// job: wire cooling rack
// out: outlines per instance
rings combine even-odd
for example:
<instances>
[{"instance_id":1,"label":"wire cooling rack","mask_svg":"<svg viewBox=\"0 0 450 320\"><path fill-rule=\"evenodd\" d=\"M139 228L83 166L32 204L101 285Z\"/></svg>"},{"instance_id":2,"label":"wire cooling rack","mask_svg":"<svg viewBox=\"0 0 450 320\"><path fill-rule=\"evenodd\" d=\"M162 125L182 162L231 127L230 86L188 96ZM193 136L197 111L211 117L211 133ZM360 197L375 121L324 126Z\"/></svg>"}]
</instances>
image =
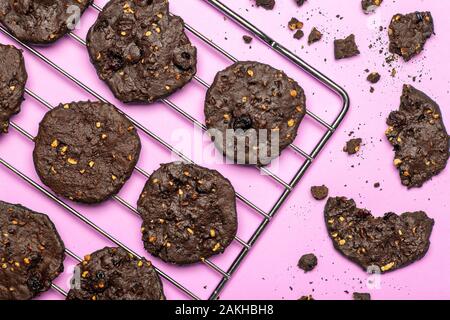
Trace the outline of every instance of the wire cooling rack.
<instances>
[{"instance_id":1,"label":"wire cooling rack","mask_svg":"<svg viewBox=\"0 0 450 320\"><path fill-rule=\"evenodd\" d=\"M248 21L218 0L202 0L233 20L242 27L253 34L277 52L296 65L301 70L313 77L321 83L329 90L340 97L342 102L338 114L331 124L308 110L307 115L326 130L311 152L307 152L293 144L289 147L302 159L301 164L292 179L288 182L266 168L255 168L283 187L282 193L269 211L264 211L242 194L237 193L237 198L246 206L261 216L262 220L247 242L238 237L233 240L242 247L228 269L224 270L208 259L204 259L203 263L221 276L221 279L209 297L211 299L217 299L222 291L269 223L271 219L278 211L341 123L349 108L350 101L348 95L341 87L270 37ZM65 209L80 221L132 255L138 258L143 258L133 250L52 193L12 165L0 157L0 164L22 179L44 195ZM42 62L61 74L86 92L100 101L110 103L105 98L35 49L22 42L15 37L2 26L0 26L0 31L19 44ZM194 162L159 136L128 115L123 113L141 132L153 139L167 149L177 155L186 162L192 163ZM185 28L196 37L233 62L239 61L234 56L186 23ZM206 130L204 125L169 99L164 99L160 101L188 120L197 127ZM158 274L192 299L199 300L197 295L159 268L155 268ZM52 105L36 93L27 88L24 92L48 109L53 109ZM112 199L133 213L138 215L138 209L116 194ZM34 137L24 129L12 121L10 126L32 142ZM74 33L69 33L70 38L85 46L86 42ZM65 254L79 262L81 258L67 248ZM194 80L202 85L205 89L209 88L209 84L196 75ZM53 289L65 296L68 292L54 283ZM143 169L137 166L135 170L146 178L151 175ZM92 8L100 12L102 9L93 2Z\"/></svg>"}]
</instances>

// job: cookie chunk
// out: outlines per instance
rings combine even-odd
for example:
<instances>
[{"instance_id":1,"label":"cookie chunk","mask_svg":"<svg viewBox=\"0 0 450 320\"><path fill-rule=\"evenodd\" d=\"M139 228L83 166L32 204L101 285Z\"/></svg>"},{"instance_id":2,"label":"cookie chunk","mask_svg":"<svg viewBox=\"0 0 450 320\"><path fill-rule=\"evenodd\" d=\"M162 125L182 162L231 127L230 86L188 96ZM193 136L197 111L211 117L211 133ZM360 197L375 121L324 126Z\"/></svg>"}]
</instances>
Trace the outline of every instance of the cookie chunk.
<instances>
[{"instance_id":1,"label":"cookie chunk","mask_svg":"<svg viewBox=\"0 0 450 320\"><path fill-rule=\"evenodd\" d=\"M317 258L314 254L310 253L312 254L306 254L301 257L298 263L298 267L306 272L312 271L317 265Z\"/></svg>"},{"instance_id":2,"label":"cookie chunk","mask_svg":"<svg viewBox=\"0 0 450 320\"><path fill-rule=\"evenodd\" d=\"M49 44L56 41L75 28L80 17L89 5L91 4L92 0L17 0L13 1L7 0L0 0L0 22L16 37L20 40L32 44Z\"/></svg>"},{"instance_id":3,"label":"cookie chunk","mask_svg":"<svg viewBox=\"0 0 450 320\"><path fill-rule=\"evenodd\" d=\"M329 189L324 185L320 186L312 186L311 189L311 193L315 200L323 200L328 197Z\"/></svg>"},{"instance_id":4,"label":"cookie chunk","mask_svg":"<svg viewBox=\"0 0 450 320\"><path fill-rule=\"evenodd\" d=\"M308 45L310 45L321 40L323 36L323 35L315 26L311 31L308 37Z\"/></svg>"},{"instance_id":5,"label":"cookie chunk","mask_svg":"<svg viewBox=\"0 0 450 320\"><path fill-rule=\"evenodd\" d=\"M370 293L362 293L354 292L353 295L353 300L364 301L372 300L371 299L371 297Z\"/></svg>"},{"instance_id":6,"label":"cookie chunk","mask_svg":"<svg viewBox=\"0 0 450 320\"><path fill-rule=\"evenodd\" d=\"M343 59L352 57L360 54L360 52L355 41L355 37L353 33L351 35L344 39L338 39L334 41L334 49L335 59L340 60L338 59Z\"/></svg>"},{"instance_id":7,"label":"cookie chunk","mask_svg":"<svg viewBox=\"0 0 450 320\"><path fill-rule=\"evenodd\" d=\"M188 83L196 74L197 54L196 48L192 46L184 31L184 24L181 18L169 15L169 3L165 0L141 1L117 0L111 0L103 9L94 25L90 29L87 36L87 44L90 57L100 78L106 82L114 94L116 98L126 103L151 103L159 99L167 97Z\"/></svg>"},{"instance_id":8,"label":"cookie chunk","mask_svg":"<svg viewBox=\"0 0 450 320\"><path fill-rule=\"evenodd\" d=\"M373 12L382 4L383 0L362 0L361 3L362 8L365 13L371 13Z\"/></svg>"},{"instance_id":9,"label":"cookie chunk","mask_svg":"<svg viewBox=\"0 0 450 320\"><path fill-rule=\"evenodd\" d=\"M160 278L150 262L144 259L140 260L136 258L121 248L105 248L84 257L83 261L76 266L74 276L71 282L71 289L68 293L67 300L165 300L162 284Z\"/></svg>"},{"instance_id":10,"label":"cookie chunk","mask_svg":"<svg viewBox=\"0 0 450 320\"><path fill-rule=\"evenodd\" d=\"M8 132L9 120L13 115L19 113L23 98L27 76L22 51L10 45L4 45L0 44L0 125L0 135Z\"/></svg>"},{"instance_id":11,"label":"cookie chunk","mask_svg":"<svg viewBox=\"0 0 450 320\"><path fill-rule=\"evenodd\" d=\"M306 112L306 99L303 89L283 72L268 65L257 62L246 61L236 63L217 74L211 87L208 91L205 102L205 110L206 124L218 149L235 162L241 164L256 164L260 166L266 165L295 140L299 126Z\"/></svg>"},{"instance_id":12,"label":"cookie chunk","mask_svg":"<svg viewBox=\"0 0 450 320\"><path fill-rule=\"evenodd\" d=\"M395 152L394 165L398 168L401 180L403 185L409 188L420 187L434 176L439 174L446 166L449 156L449 152L450 140L443 122L442 115L439 106L430 98L422 92L409 85L404 86L399 110L391 113L387 120L388 128L386 132L386 136L394 148Z\"/></svg>"},{"instance_id":13,"label":"cookie chunk","mask_svg":"<svg viewBox=\"0 0 450 320\"><path fill-rule=\"evenodd\" d=\"M275 0L256 0L256 4L258 7L260 6L267 10L272 10L274 8L275 4Z\"/></svg>"},{"instance_id":14,"label":"cookie chunk","mask_svg":"<svg viewBox=\"0 0 450 320\"><path fill-rule=\"evenodd\" d=\"M138 209L143 220L142 231L144 245L147 251L167 262L178 264L188 264L197 262L216 254L222 253L235 237L237 230L237 222L235 192L230 182L217 171L207 169L196 165L175 162L163 165L152 174L144 188L138 202Z\"/></svg>"},{"instance_id":15,"label":"cookie chunk","mask_svg":"<svg viewBox=\"0 0 450 320\"><path fill-rule=\"evenodd\" d=\"M361 148L362 140L361 138L357 138L353 139L350 139L346 144L342 150L350 155L352 155L357 154Z\"/></svg>"},{"instance_id":16,"label":"cookie chunk","mask_svg":"<svg viewBox=\"0 0 450 320\"><path fill-rule=\"evenodd\" d=\"M430 245L429 239L434 225L434 220L427 217L426 212L406 212L399 216L394 213L387 213L382 217L373 217L369 210L357 208L354 200L349 200L343 197L329 198L325 208L325 220L329 234L332 239L334 247L347 258L361 266L365 270L371 267L383 273L404 267L422 258L426 253Z\"/></svg>"},{"instance_id":17,"label":"cookie chunk","mask_svg":"<svg viewBox=\"0 0 450 320\"><path fill-rule=\"evenodd\" d=\"M398 14L392 18L388 31L390 43L389 48L390 52L402 56L405 61L409 61L423 50L426 42L434 33L434 26L433 19L430 12L417 12L404 15Z\"/></svg>"},{"instance_id":18,"label":"cookie chunk","mask_svg":"<svg viewBox=\"0 0 450 320\"><path fill-rule=\"evenodd\" d=\"M86 203L100 203L119 191L131 175L140 155L141 145L139 137L134 127L113 105L93 101L62 104L48 112L40 124L38 134L35 140L35 147L33 155L35 167L42 181L56 193L75 201Z\"/></svg>"},{"instance_id":19,"label":"cookie chunk","mask_svg":"<svg viewBox=\"0 0 450 320\"><path fill-rule=\"evenodd\" d=\"M63 262L65 257L64 250L64 244L50 219L46 215L32 211L20 205L14 205L0 201L0 300L26 300L31 299L50 288L53 280L64 270Z\"/></svg>"},{"instance_id":20,"label":"cookie chunk","mask_svg":"<svg viewBox=\"0 0 450 320\"><path fill-rule=\"evenodd\" d=\"M371 72L367 77L367 81L368 81L373 84L374 84L378 83L381 78L381 75L377 72Z\"/></svg>"},{"instance_id":21,"label":"cookie chunk","mask_svg":"<svg viewBox=\"0 0 450 320\"><path fill-rule=\"evenodd\" d=\"M295 1L299 7L302 6L303 6L303 4L307 1L305 0L295 0Z\"/></svg>"}]
</instances>

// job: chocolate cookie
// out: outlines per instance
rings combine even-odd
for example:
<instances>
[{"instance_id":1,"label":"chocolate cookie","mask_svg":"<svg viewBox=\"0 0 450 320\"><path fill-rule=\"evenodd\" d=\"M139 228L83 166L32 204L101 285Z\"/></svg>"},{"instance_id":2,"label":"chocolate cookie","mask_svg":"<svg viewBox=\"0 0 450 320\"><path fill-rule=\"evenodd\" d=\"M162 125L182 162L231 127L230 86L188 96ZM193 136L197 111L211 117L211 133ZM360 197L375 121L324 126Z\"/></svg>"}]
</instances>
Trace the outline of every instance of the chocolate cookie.
<instances>
[{"instance_id":1,"label":"chocolate cookie","mask_svg":"<svg viewBox=\"0 0 450 320\"><path fill-rule=\"evenodd\" d=\"M368 81L373 84L374 84L378 83L381 78L381 75L377 72L371 72L367 77L367 81Z\"/></svg>"},{"instance_id":2,"label":"chocolate cookie","mask_svg":"<svg viewBox=\"0 0 450 320\"><path fill-rule=\"evenodd\" d=\"M272 10L274 8L275 4L275 0L256 0L256 4L258 7L260 6L267 10Z\"/></svg>"},{"instance_id":3,"label":"chocolate cookie","mask_svg":"<svg viewBox=\"0 0 450 320\"><path fill-rule=\"evenodd\" d=\"M0 0L0 22L16 37L22 41L33 44L47 44L55 42L71 30L75 28L79 19L88 6L91 4L92 0L19 0L12 1L10 0Z\"/></svg>"},{"instance_id":4,"label":"chocolate cookie","mask_svg":"<svg viewBox=\"0 0 450 320\"><path fill-rule=\"evenodd\" d=\"M338 39L334 41L334 49L335 59L340 60L338 59L343 59L352 57L360 54L360 52L355 41L355 37L353 33L351 35L344 39Z\"/></svg>"},{"instance_id":5,"label":"chocolate cookie","mask_svg":"<svg viewBox=\"0 0 450 320\"><path fill-rule=\"evenodd\" d=\"M378 7L382 4L383 0L362 0L361 3L362 8L365 13L370 13L375 11L377 7Z\"/></svg>"},{"instance_id":6,"label":"chocolate cookie","mask_svg":"<svg viewBox=\"0 0 450 320\"><path fill-rule=\"evenodd\" d=\"M9 120L13 115L18 113L22 102L27 78L27 74L22 53L20 50L10 45L4 45L0 44L0 135L8 132Z\"/></svg>"},{"instance_id":7,"label":"chocolate cookie","mask_svg":"<svg viewBox=\"0 0 450 320\"><path fill-rule=\"evenodd\" d=\"M346 144L342 150L350 155L352 155L357 154L360 150L361 149L362 139L360 138L356 138L354 139L350 139L350 140L346 142Z\"/></svg>"},{"instance_id":8,"label":"chocolate cookie","mask_svg":"<svg viewBox=\"0 0 450 320\"><path fill-rule=\"evenodd\" d=\"M167 0L140 1L120 0L112 0L104 7L95 24L91 27L87 36L87 44L90 57L100 78L106 82L116 97L123 102L150 103L168 96L184 86L192 79L196 72L197 55L196 48L192 46L184 31L184 24L181 18L169 15L169 4Z\"/></svg>"},{"instance_id":9,"label":"chocolate cookie","mask_svg":"<svg viewBox=\"0 0 450 320\"><path fill-rule=\"evenodd\" d=\"M439 105L422 92L409 85L404 86L399 110L391 113L387 120L388 127L386 134L390 142L394 146L395 154L394 165L398 168L402 184L409 188L420 187L434 176L440 173L446 166L449 156L450 140L443 122Z\"/></svg>"},{"instance_id":10,"label":"chocolate cookie","mask_svg":"<svg viewBox=\"0 0 450 320\"><path fill-rule=\"evenodd\" d=\"M434 225L434 220L427 217L425 212L407 212L399 216L394 213L387 213L382 217L375 218L368 210L357 208L354 200L349 200L343 197L329 198L325 208L325 218L328 231L336 250L366 270L370 267L375 268L380 272L392 271L406 266L422 258L428 250L430 243L429 239Z\"/></svg>"},{"instance_id":11,"label":"chocolate cookie","mask_svg":"<svg viewBox=\"0 0 450 320\"><path fill-rule=\"evenodd\" d=\"M398 14L392 18L388 31L390 42L389 48L390 52L402 56L405 61L409 61L416 55L422 51L427 40L431 37L434 32L434 26L433 19L430 12L417 12L404 15Z\"/></svg>"},{"instance_id":12,"label":"chocolate cookie","mask_svg":"<svg viewBox=\"0 0 450 320\"><path fill-rule=\"evenodd\" d=\"M237 222L235 192L230 182L218 172L195 165L180 163L168 163L163 165L152 174L144 188L138 202L138 209L143 220L142 228L143 240L146 250L165 261L177 264L190 264L223 252L235 237L237 230Z\"/></svg>"},{"instance_id":13,"label":"chocolate cookie","mask_svg":"<svg viewBox=\"0 0 450 320\"><path fill-rule=\"evenodd\" d=\"M228 157L241 164L251 164L266 165L295 140L299 126L306 112L306 99L303 89L283 72L268 65L257 62L246 61L236 63L217 74L213 83L206 96L205 107L206 124L217 147Z\"/></svg>"},{"instance_id":14,"label":"chocolate cookie","mask_svg":"<svg viewBox=\"0 0 450 320\"><path fill-rule=\"evenodd\" d=\"M319 200L323 200L328 197L329 191L328 187L327 187L324 185L320 186L312 186L311 189L311 193L314 198L315 199L321 201Z\"/></svg>"},{"instance_id":15,"label":"chocolate cookie","mask_svg":"<svg viewBox=\"0 0 450 320\"><path fill-rule=\"evenodd\" d=\"M308 45L310 45L321 40L323 36L323 35L315 26L311 31L308 37Z\"/></svg>"},{"instance_id":16,"label":"chocolate cookie","mask_svg":"<svg viewBox=\"0 0 450 320\"><path fill-rule=\"evenodd\" d=\"M38 134L35 140L34 163L38 174L43 182L56 193L75 201L87 203L100 203L118 192L129 178L138 160L141 148L140 139L134 127L114 106L100 102L89 102L74 102L60 105L47 113L40 125Z\"/></svg>"},{"instance_id":17,"label":"chocolate cookie","mask_svg":"<svg viewBox=\"0 0 450 320\"><path fill-rule=\"evenodd\" d=\"M76 266L74 276L71 282L71 289L68 293L67 300L165 300L162 284L160 278L150 262L144 259L140 260L136 258L121 248L104 248L84 257L83 261Z\"/></svg>"},{"instance_id":18,"label":"chocolate cookie","mask_svg":"<svg viewBox=\"0 0 450 320\"><path fill-rule=\"evenodd\" d=\"M31 299L50 288L53 280L64 270L63 262L65 257L64 250L64 245L54 225L46 215L34 212L20 205L14 205L0 201L0 300L26 300Z\"/></svg>"},{"instance_id":19,"label":"chocolate cookie","mask_svg":"<svg viewBox=\"0 0 450 320\"><path fill-rule=\"evenodd\" d=\"M312 271L317 265L317 258L314 254L310 253L311 254L306 254L301 257L298 263L298 267L306 272Z\"/></svg>"}]
</instances>

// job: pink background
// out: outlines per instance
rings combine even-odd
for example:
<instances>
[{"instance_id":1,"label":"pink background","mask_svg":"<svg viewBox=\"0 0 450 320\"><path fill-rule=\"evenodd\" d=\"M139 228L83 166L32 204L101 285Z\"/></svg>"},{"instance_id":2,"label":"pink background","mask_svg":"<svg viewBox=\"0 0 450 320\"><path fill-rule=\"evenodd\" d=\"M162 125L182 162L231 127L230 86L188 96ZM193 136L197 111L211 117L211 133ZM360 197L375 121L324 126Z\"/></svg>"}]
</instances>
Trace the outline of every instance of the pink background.
<instances>
[{"instance_id":1,"label":"pink background","mask_svg":"<svg viewBox=\"0 0 450 320\"><path fill-rule=\"evenodd\" d=\"M392 162L394 154L384 137L385 119L389 112L398 107L402 84L412 82L412 77L422 75L413 85L429 94L440 104L446 124L450 127L449 100L450 66L442 58L450 56L450 42L446 31L450 29L448 14L450 2L441 0L385 1L375 15L363 15L359 0L337 1L309 1L301 9L291 0L279 0L273 12L252 6L251 0L224 0L224 2L347 89L352 100L351 109L343 124L307 173L221 294L221 299L295 299L310 293L317 299L351 299L352 291L369 292L365 285L366 275L360 268L341 256L333 249L323 221L323 202L313 201L309 191L311 185L327 184L331 194L351 197L378 216L389 211L397 212L425 210L435 221L430 250L424 259L404 269L382 276L380 289L370 291L374 299L450 299L450 241L450 218L448 200L450 176L447 170L420 189L409 191L402 187ZM244 31L200 0L171 0L171 10L241 60L250 59L269 63L284 70L305 88L309 109L331 122L339 109L339 100L307 75L256 40L249 46L242 42ZM125 106L113 98L108 89L97 77L84 47L67 36L54 46L38 50L169 142L175 143L172 132L182 129L193 132L192 125L165 105L139 106ZM207 298L220 279L219 275L202 265L183 267L169 266L145 253L140 238L140 219L111 199L100 206L86 206L70 203L75 208L152 262L202 298ZM81 256L111 244L5 168L0 165L0 199L8 202L20 203L34 210L47 213L55 223L67 247ZM378 51L387 48L387 34L378 30L379 25L387 26L393 14L411 12L417 10L430 10L435 20L437 35L427 42L425 52L408 63L398 60L391 65L398 71L395 77L390 77L391 67L384 62L385 56ZM27 87L54 105L61 102L94 98L25 51L26 64L29 75ZM216 168L233 181L236 190L268 212L283 189L253 169L233 166L204 164ZM10 133L0 138L0 156L38 182L32 162L33 144L11 128ZM228 60L189 35L199 49L199 76L210 83L216 72L229 64ZM204 90L197 82L193 82L171 99L202 122ZM151 173L160 163L172 161L171 154L147 136L140 134L144 148L138 165ZM12 120L34 135L46 109L27 95L21 113ZM332 41L354 32L362 55L352 59L336 62L333 57ZM304 22L306 36L314 25L325 34L323 40L311 46L306 45L306 37L299 41L294 39L286 24L293 15ZM239 237L247 241L262 218L239 202ZM302 125L296 144L309 152L324 130L307 118ZM282 156L279 175L288 181L304 159L288 150ZM146 180L136 172L119 195L134 205ZM319 258L319 265L313 272L305 274L296 267L299 256L313 251ZM359 155L350 157L341 151L352 131L365 142ZM222 256L212 259L216 264L226 269L241 247L235 243ZM366 80L365 68L382 73L382 77L373 94L369 93L370 84ZM83 37L98 14L90 8L82 18L82 28L75 33ZM55 282L66 290L74 261L68 256L65 261L66 271ZM187 297L164 280L165 291L169 299L183 299ZM51 290L40 299L62 299L59 294ZM1 43L13 43L6 36L0 35ZM96 4L103 6L106 1L95 0ZM382 183L379 189L373 187L376 182Z\"/></svg>"}]
</instances>

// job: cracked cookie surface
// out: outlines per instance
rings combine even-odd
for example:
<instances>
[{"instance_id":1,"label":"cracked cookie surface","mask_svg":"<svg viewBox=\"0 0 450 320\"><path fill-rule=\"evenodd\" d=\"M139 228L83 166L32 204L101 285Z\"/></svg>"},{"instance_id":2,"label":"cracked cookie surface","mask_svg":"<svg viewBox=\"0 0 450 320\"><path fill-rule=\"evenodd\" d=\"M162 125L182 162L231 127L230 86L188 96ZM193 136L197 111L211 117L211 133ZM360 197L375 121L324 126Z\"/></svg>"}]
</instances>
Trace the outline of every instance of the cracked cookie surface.
<instances>
[{"instance_id":1,"label":"cracked cookie surface","mask_svg":"<svg viewBox=\"0 0 450 320\"><path fill-rule=\"evenodd\" d=\"M90 57L100 78L106 82L118 100L128 103L151 103L157 100L168 96L184 86L193 78L196 72L197 56L196 48L192 46L184 31L183 19L170 15L168 1L164 0L147 1L143 0L111 0L104 8L94 25L90 29L87 36L87 44Z\"/></svg>"},{"instance_id":2,"label":"cracked cookie surface","mask_svg":"<svg viewBox=\"0 0 450 320\"><path fill-rule=\"evenodd\" d=\"M175 163L164 164L152 174L144 188L138 202L138 209L143 220L142 229L142 237L146 250L165 261L177 264L188 264L197 262L216 254L222 253L235 237L237 231L236 198L235 192L230 182L217 171L190 164L174 162Z\"/></svg>"}]
</instances>

